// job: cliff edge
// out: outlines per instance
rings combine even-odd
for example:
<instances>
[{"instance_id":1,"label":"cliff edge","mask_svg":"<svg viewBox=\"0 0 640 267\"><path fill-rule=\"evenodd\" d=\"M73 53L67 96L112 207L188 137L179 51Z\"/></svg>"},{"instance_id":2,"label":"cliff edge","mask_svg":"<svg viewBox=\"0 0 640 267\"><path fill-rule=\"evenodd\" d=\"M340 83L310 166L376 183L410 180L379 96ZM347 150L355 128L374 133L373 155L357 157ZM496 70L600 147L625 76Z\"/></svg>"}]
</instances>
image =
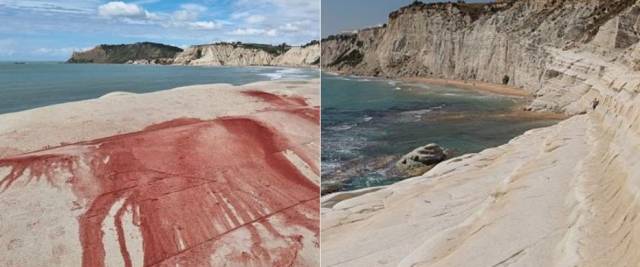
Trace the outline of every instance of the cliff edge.
<instances>
[{"instance_id":1,"label":"cliff edge","mask_svg":"<svg viewBox=\"0 0 640 267\"><path fill-rule=\"evenodd\" d=\"M90 50L79 52L74 52L67 63L110 63L117 64L138 62L142 62L158 64L170 64L175 56L179 53L183 51L181 48L157 43L145 42L140 42L142 43L114 45L99 45Z\"/></svg>"},{"instance_id":2,"label":"cliff edge","mask_svg":"<svg viewBox=\"0 0 640 267\"><path fill-rule=\"evenodd\" d=\"M319 42L315 41L303 46L297 47L293 47L285 45L276 46L256 44L230 43L220 43L205 45L200 45L192 46L176 56L173 64L186 65L233 66L288 66L297 67L318 65L320 57L320 47Z\"/></svg>"},{"instance_id":3,"label":"cliff edge","mask_svg":"<svg viewBox=\"0 0 640 267\"><path fill-rule=\"evenodd\" d=\"M148 42L122 45L99 45L92 49L81 52L74 52L68 63L101 63L124 64L148 64L210 66L271 66L294 67L305 67L318 66L320 61L320 44L317 40L300 46L259 44L235 42L230 44L226 42L191 46L184 50L180 48L166 45Z\"/></svg>"},{"instance_id":4,"label":"cliff edge","mask_svg":"<svg viewBox=\"0 0 640 267\"><path fill-rule=\"evenodd\" d=\"M460 4L413 4L391 14L387 25L323 40L323 68L342 73L396 77L426 76L505 83L526 89L536 97L529 107L533 110L554 110L576 115L554 126L529 131L502 146L448 160L423 175L388 186L328 195L322 198L322 266L636 266L640 259L640 221L636 221L640 212L640 164L640 71L640 5L633 1L542 1L524 0L472 6Z\"/></svg>"},{"instance_id":5,"label":"cliff edge","mask_svg":"<svg viewBox=\"0 0 640 267\"><path fill-rule=\"evenodd\" d=\"M573 114L583 111L588 105L574 105L585 92L581 90L567 90L554 84L573 74L564 75L564 65L570 53L583 53L585 60L619 61L621 65L634 69L640 68L640 53L634 52L639 36L637 32L635 1L624 0L610 1L563 1L544 0L540 1L503 1L487 4L436 3L432 4L415 3L390 13L387 25L361 30L356 33L331 36L322 41L322 68L331 72L370 76L395 77L431 77L466 80L475 80L516 86L525 89L537 97L530 107L534 110L564 111ZM600 72L608 72L613 70L605 67ZM633 88L634 83L625 85Z\"/></svg>"}]
</instances>

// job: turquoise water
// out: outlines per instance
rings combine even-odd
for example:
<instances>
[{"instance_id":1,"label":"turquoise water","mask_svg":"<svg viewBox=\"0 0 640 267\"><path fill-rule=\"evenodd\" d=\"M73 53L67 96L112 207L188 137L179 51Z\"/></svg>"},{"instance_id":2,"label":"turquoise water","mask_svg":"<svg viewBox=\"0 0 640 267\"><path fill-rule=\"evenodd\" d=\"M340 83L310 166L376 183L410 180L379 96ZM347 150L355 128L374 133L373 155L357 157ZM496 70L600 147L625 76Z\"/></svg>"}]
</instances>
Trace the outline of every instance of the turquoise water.
<instances>
[{"instance_id":1,"label":"turquoise water","mask_svg":"<svg viewBox=\"0 0 640 267\"><path fill-rule=\"evenodd\" d=\"M556 120L546 120L513 116L513 110L523 104L524 99L477 92L469 90L452 87L329 75L322 73L322 168L323 186L333 184L333 190L349 190L393 183L402 178L389 176L387 172L397 159L417 147L430 143L436 143L447 149L454 155L476 152L505 143L529 129L552 125Z\"/></svg>"},{"instance_id":2,"label":"turquoise water","mask_svg":"<svg viewBox=\"0 0 640 267\"><path fill-rule=\"evenodd\" d=\"M21 64L14 64L10 62L0 62L0 114L30 109L55 104L73 101L96 98L114 91L123 91L139 93L149 92L196 84L221 83L228 83L236 85L260 81L280 79L298 79L319 78L319 71L307 69L244 67L203 67L181 66L139 65L92 64L67 64L52 62Z\"/></svg>"}]
</instances>

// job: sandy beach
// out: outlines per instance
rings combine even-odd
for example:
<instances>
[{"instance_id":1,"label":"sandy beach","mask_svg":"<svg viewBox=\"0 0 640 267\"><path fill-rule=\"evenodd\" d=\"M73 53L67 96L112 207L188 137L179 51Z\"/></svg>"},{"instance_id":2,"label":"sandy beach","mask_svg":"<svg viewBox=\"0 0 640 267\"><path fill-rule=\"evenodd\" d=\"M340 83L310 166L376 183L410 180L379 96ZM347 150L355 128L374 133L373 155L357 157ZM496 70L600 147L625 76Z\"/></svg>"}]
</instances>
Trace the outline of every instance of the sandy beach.
<instances>
[{"instance_id":1,"label":"sandy beach","mask_svg":"<svg viewBox=\"0 0 640 267\"><path fill-rule=\"evenodd\" d=\"M431 84L448 86L452 86L460 88L485 92L509 96L524 97L529 97L532 95L530 93L520 88L515 87L506 85L490 83L480 81L462 80L442 79L434 78L414 77L409 78L403 78L402 81L424 83Z\"/></svg>"},{"instance_id":2,"label":"sandy beach","mask_svg":"<svg viewBox=\"0 0 640 267\"><path fill-rule=\"evenodd\" d=\"M317 266L319 262L319 111L318 80L292 82L263 82L237 86L221 84L192 86L145 94L115 93L96 99L56 105L0 116L0 210L0 245L7 248L0 259L1 266L147 266L152 265L217 266L221 264L267 266Z\"/></svg>"}]
</instances>

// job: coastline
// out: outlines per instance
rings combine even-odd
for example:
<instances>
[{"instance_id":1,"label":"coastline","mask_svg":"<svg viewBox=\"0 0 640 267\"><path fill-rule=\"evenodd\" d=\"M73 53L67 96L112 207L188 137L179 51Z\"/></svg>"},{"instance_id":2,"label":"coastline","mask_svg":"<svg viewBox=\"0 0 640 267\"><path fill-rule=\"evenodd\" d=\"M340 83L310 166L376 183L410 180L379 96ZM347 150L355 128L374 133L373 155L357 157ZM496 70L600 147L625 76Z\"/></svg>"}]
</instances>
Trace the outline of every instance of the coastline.
<instances>
[{"instance_id":1,"label":"coastline","mask_svg":"<svg viewBox=\"0 0 640 267\"><path fill-rule=\"evenodd\" d=\"M368 79L395 80L405 82L424 83L436 85L452 86L458 88L491 93L507 96L518 97L533 98L532 94L521 88L507 85L486 82L473 80L444 79L442 78L416 77L391 77L369 76L357 75L340 72L325 70L321 70L321 72L336 76L347 76Z\"/></svg>"},{"instance_id":2,"label":"coastline","mask_svg":"<svg viewBox=\"0 0 640 267\"><path fill-rule=\"evenodd\" d=\"M508 128L514 128L521 123L536 126L531 126L516 134L500 140L500 142L484 146L485 149L490 149L510 142L522 134L526 129L535 129L557 123L570 117L563 113L544 111L531 111L526 109L532 97L524 90L503 85L457 80L421 78L390 78L350 75L323 71L322 73L350 78L355 81L362 79L381 82L392 81L399 85L416 87L418 83L445 85L479 92L483 95L492 94L511 103L509 108L492 111L484 111L478 108L477 112L461 111L440 111L439 109L431 110L427 113L413 116L418 118L427 128L442 124L459 124L468 121L485 121L490 122L500 121L506 123ZM369 187L342 188L344 182L348 181L352 169L362 165L361 169L377 168L374 159L370 160L353 161L358 164L347 165L335 172L330 173L329 179L324 179L323 196L336 192L348 194L354 190L365 189ZM474 150L454 154L455 158L464 157L479 150ZM399 158L405 154L407 151L385 156ZM417 91L430 89L419 89L413 89ZM496 99L494 96L486 99ZM387 179L394 178L386 175ZM422 140L418 138L410 140ZM412 101L420 101L416 99Z\"/></svg>"},{"instance_id":3,"label":"coastline","mask_svg":"<svg viewBox=\"0 0 640 267\"><path fill-rule=\"evenodd\" d=\"M167 65L96 64L34 63L30 65L2 65L8 70L0 75L0 79L4 79L5 83L0 86L0 91L5 97L0 99L0 114L27 110L39 107L68 102L98 98L112 91L121 91L137 93L154 92L183 86L225 83L236 85L241 85L261 81L288 80L302 80L319 78L319 73L316 69L300 68L258 66L254 67L235 67L229 66L213 67ZM83 75L55 75L61 72L77 72ZM48 83L44 82L45 77L52 77ZM41 81L26 82L35 78ZM46 90L55 90L54 94ZM88 82L93 79L98 82Z\"/></svg>"},{"instance_id":4,"label":"coastline","mask_svg":"<svg viewBox=\"0 0 640 267\"><path fill-rule=\"evenodd\" d=\"M410 77L408 78L400 78L400 80L407 82L415 82L439 85L452 86L464 89L492 93L506 96L521 97L533 97L530 93L523 89L511 86L499 84L484 82L480 81L447 79L436 78L414 77Z\"/></svg>"},{"instance_id":5,"label":"coastline","mask_svg":"<svg viewBox=\"0 0 640 267\"><path fill-rule=\"evenodd\" d=\"M253 101L239 94L240 91L258 89L267 92L303 96L313 106L320 106L320 98L313 86L319 86L320 78L304 80L271 80L255 82L236 86L226 83L192 85L144 93L114 91L93 99L81 100L56 104L19 111L0 114L0 150L28 152L54 147L64 143L72 143L140 130L149 125L181 117L192 117L202 119L212 119L217 117L254 114L267 107L264 103ZM1 153L0 157L9 156Z\"/></svg>"}]
</instances>

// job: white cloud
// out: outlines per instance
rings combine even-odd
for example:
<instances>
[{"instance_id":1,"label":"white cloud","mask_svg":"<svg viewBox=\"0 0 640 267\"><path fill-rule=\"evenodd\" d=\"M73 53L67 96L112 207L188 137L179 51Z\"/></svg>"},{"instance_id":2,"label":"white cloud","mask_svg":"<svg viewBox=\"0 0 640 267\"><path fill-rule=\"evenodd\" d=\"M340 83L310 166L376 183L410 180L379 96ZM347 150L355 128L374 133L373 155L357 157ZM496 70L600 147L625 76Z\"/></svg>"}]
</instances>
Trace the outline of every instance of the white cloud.
<instances>
[{"instance_id":1,"label":"white cloud","mask_svg":"<svg viewBox=\"0 0 640 267\"><path fill-rule=\"evenodd\" d=\"M158 25L167 28L185 28L195 30L213 30L222 28L224 23L216 20L197 20L207 11L207 7L196 4L184 4L180 5L179 9L171 13L163 13L165 12L153 13L148 11L138 5L130 3L125 3L120 1L116 1L101 5L98 9L98 14L103 17L118 19L120 21L128 24L141 25Z\"/></svg>"},{"instance_id":2,"label":"white cloud","mask_svg":"<svg viewBox=\"0 0 640 267\"><path fill-rule=\"evenodd\" d=\"M300 28L292 23L287 23L279 27L279 29L284 31L291 32L295 32L300 30Z\"/></svg>"},{"instance_id":3,"label":"white cloud","mask_svg":"<svg viewBox=\"0 0 640 267\"><path fill-rule=\"evenodd\" d=\"M192 22L188 24L192 29L203 30L212 30L219 29L223 27L222 23L218 22L210 21L195 21L197 22Z\"/></svg>"},{"instance_id":4,"label":"white cloud","mask_svg":"<svg viewBox=\"0 0 640 267\"><path fill-rule=\"evenodd\" d=\"M182 4L180 10L175 11L172 16L173 19L179 21L193 21L198 19L201 14L207 10L207 8L201 5L195 4Z\"/></svg>"},{"instance_id":5,"label":"white cloud","mask_svg":"<svg viewBox=\"0 0 640 267\"><path fill-rule=\"evenodd\" d=\"M0 0L0 9L7 8L23 10L27 10L33 12L55 13L74 14L88 14L93 12L93 7L95 0L71 0L61 1L39 0Z\"/></svg>"},{"instance_id":6,"label":"white cloud","mask_svg":"<svg viewBox=\"0 0 640 267\"><path fill-rule=\"evenodd\" d=\"M74 52L86 51L87 50L92 49L92 47L83 48L69 47L65 47L61 48L39 48L33 51L37 54L53 55L57 56L60 55L67 56L65 55L70 55Z\"/></svg>"},{"instance_id":7,"label":"white cloud","mask_svg":"<svg viewBox=\"0 0 640 267\"><path fill-rule=\"evenodd\" d=\"M235 20L243 18L248 16L251 14L248 12L235 12L230 15L230 18Z\"/></svg>"},{"instance_id":8,"label":"white cloud","mask_svg":"<svg viewBox=\"0 0 640 267\"><path fill-rule=\"evenodd\" d=\"M235 35L253 35L260 34L264 32L265 31L261 29L249 28L240 28L230 32L230 34Z\"/></svg>"},{"instance_id":9,"label":"white cloud","mask_svg":"<svg viewBox=\"0 0 640 267\"><path fill-rule=\"evenodd\" d=\"M312 39L316 39L320 38L320 1L306 0L234 0L233 12L230 16L230 20L234 22L236 30L228 33L233 36L248 36L244 38L260 38L260 40L268 40L271 42L280 42L284 41L295 44L300 44L305 43Z\"/></svg>"},{"instance_id":10,"label":"white cloud","mask_svg":"<svg viewBox=\"0 0 640 267\"><path fill-rule=\"evenodd\" d=\"M273 29L265 30L267 29L249 28L239 28L229 33L232 35L245 35L243 36L250 35L261 35L268 36L272 37L277 35L277 30Z\"/></svg>"},{"instance_id":11,"label":"white cloud","mask_svg":"<svg viewBox=\"0 0 640 267\"><path fill-rule=\"evenodd\" d=\"M166 14L149 12L137 4L121 2L122 1L112 1L98 7L98 15L104 18L115 19L127 24L140 25L151 25L155 24L162 25L168 16Z\"/></svg>"},{"instance_id":12,"label":"white cloud","mask_svg":"<svg viewBox=\"0 0 640 267\"><path fill-rule=\"evenodd\" d=\"M105 4L98 7L98 13L100 16L107 17L140 17L144 16L146 11L139 6L135 4L129 4L119 1L111 2Z\"/></svg>"},{"instance_id":13,"label":"white cloud","mask_svg":"<svg viewBox=\"0 0 640 267\"><path fill-rule=\"evenodd\" d=\"M245 18L245 21L250 24L255 24L260 23L264 21L265 21L266 17L261 15L250 15Z\"/></svg>"},{"instance_id":14,"label":"white cloud","mask_svg":"<svg viewBox=\"0 0 640 267\"><path fill-rule=\"evenodd\" d=\"M271 30L267 30L265 33L265 35L272 37L276 36L278 34L277 30L273 29L269 29Z\"/></svg>"},{"instance_id":15,"label":"white cloud","mask_svg":"<svg viewBox=\"0 0 640 267\"><path fill-rule=\"evenodd\" d=\"M137 1L131 2L138 5L149 4L156 3L160 1L161 0L139 0Z\"/></svg>"},{"instance_id":16,"label":"white cloud","mask_svg":"<svg viewBox=\"0 0 640 267\"><path fill-rule=\"evenodd\" d=\"M185 10L189 10L201 12L205 12L207 9L207 7L197 4L192 3L188 4L182 4L180 7Z\"/></svg>"},{"instance_id":17,"label":"white cloud","mask_svg":"<svg viewBox=\"0 0 640 267\"><path fill-rule=\"evenodd\" d=\"M190 44L206 43L212 39L223 41L240 41L244 42L305 44L310 40L319 38L319 0L191 0L179 1L177 5L153 5L149 3L162 3L167 0L0 0L0 12L4 15L0 20L0 58L7 59L33 58L42 59L65 59L75 49L66 47L80 47L87 45L86 40L95 39L96 32L102 33L100 42L113 43L150 40L165 43ZM55 33L55 38L34 38L38 36L48 36ZM12 41L6 39L15 34Z\"/></svg>"}]
</instances>

